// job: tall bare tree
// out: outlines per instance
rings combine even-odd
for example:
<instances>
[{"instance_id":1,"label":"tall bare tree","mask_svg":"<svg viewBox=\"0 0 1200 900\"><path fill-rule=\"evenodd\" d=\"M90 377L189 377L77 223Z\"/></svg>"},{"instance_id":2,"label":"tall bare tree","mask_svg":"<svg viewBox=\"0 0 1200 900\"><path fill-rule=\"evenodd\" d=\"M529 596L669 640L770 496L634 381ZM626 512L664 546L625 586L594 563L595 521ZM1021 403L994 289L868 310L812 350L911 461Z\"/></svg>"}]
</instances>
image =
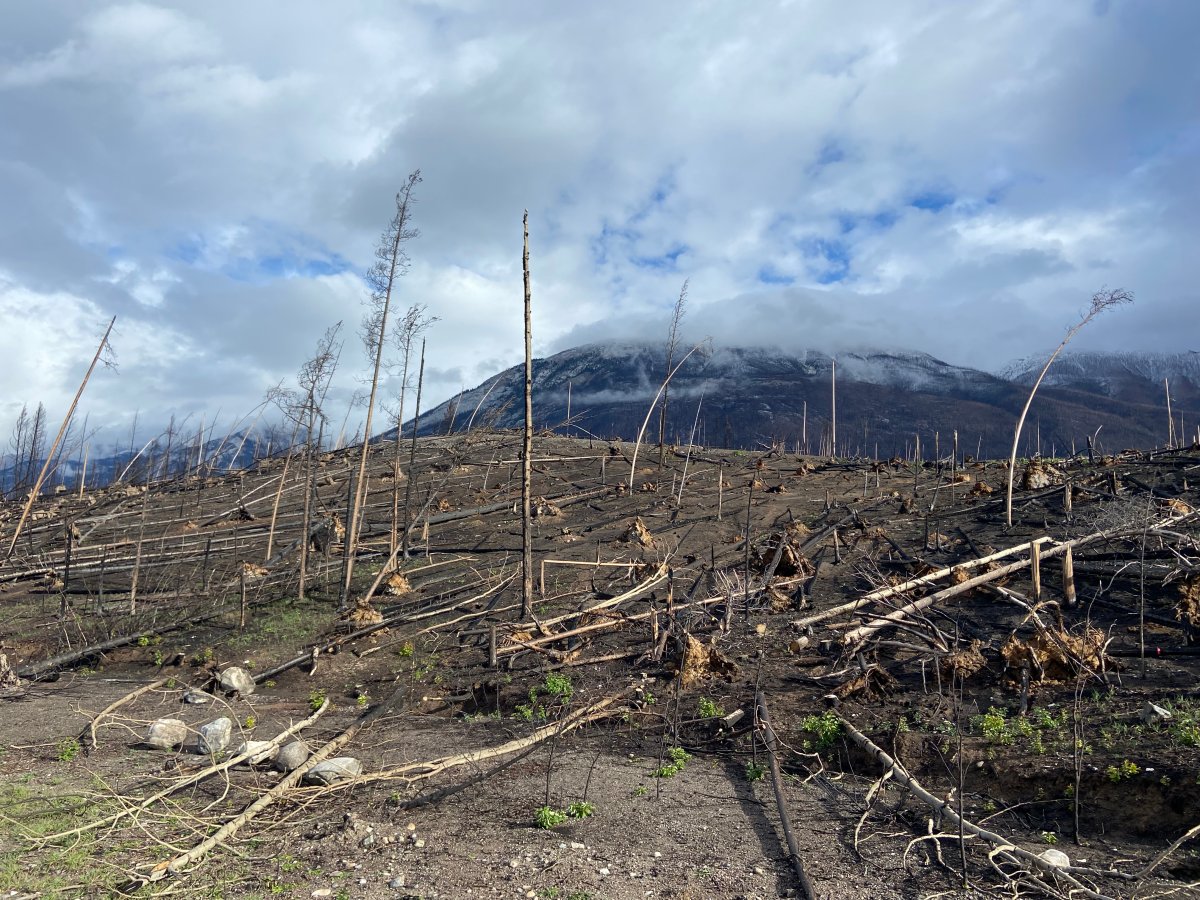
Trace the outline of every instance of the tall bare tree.
<instances>
[{"instance_id":1,"label":"tall bare tree","mask_svg":"<svg viewBox=\"0 0 1200 900\"><path fill-rule=\"evenodd\" d=\"M300 555L297 596L303 601L305 595L308 567L309 551L313 537L312 511L315 492L316 456L320 451L320 437L327 422L325 400L340 357L342 343L340 334L343 323L339 322L326 330L319 342L313 356L303 364L297 375L297 390L274 389L270 396L280 409L303 433L305 462Z\"/></svg>"},{"instance_id":2,"label":"tall bare tree","mask_svg":"<svg viewBox=\"0 0 1200 900\"><path fill-rule=\"evenodd\" d=\"M665 381L659 420L658 461L658 467L661 472L664 461L664 450L667 426L669 399L669 388L667 384L670 378L679 341L679 328L685 312L689 282L686 278L682 285L673 310L666 348Z\"/></svg>"},{"instance_id":3,"label":"tall bare tree","mask_svg":"<svg viewBox=\"0 0 1200 900\"><path fill-rule=\"evenodd\" d=\"M396 196L394 216L382 235L376 251L376 263L366 276L371 292L369 311L363 322L362 338L367 351L373 358L373 372L363 433L362 449L355 488L346 525L344 578L340 598L340 607L345 608L348 602L358 538L360 511L363 502L366 467L370 444L372 419L384 357L389 312L397 279L407 272L410 262L404 246L420 234L411 224L415 198L412 192L422 180L418 169L408 176L404 186Z\"/></svg>"},{"instance_id":4,"label":"tall bare tree","mask_svg":"<svg viewBox=\"0 0 1200 900\"><path fill-rule=\"evenodd\" d=\"M1012 500L1016 458L1020 436L1025 420L1037 390L1052 364L1066 346L1084 326L1105 310L1118 305L1132 302L1134 298L1132 293L1123 289L1110 290L1102 289L1092 296L1088 310L1083 313L1079 321L1069 327L1063 339L1045 363L1033 385L1015 426L1007 479L1005 512L1007 526L1012 527Z\"/></svg>"},{"instance_id":5,"label":"tall bare tree","mask_svg":"<svg viewBox=\"0 0 1200 900\"><path fill-rule=\"evenodd\" d=\"M528 620L532 613L531 477L532 437L533 427L532 398L531 286L529 245L528 210L523 215L523 241L524 331L525 362L524 375L524 423L522 467L522 618Z\"/></svg>"}]
</instances>

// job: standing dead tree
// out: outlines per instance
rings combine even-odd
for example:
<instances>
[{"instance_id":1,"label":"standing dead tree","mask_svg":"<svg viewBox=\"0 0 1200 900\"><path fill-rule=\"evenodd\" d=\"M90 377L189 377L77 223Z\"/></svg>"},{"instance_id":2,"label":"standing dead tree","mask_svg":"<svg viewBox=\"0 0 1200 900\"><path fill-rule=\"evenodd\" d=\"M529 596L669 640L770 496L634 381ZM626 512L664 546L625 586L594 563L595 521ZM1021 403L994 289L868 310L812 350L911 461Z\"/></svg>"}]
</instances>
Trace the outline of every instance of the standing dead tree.
<instances>
[{"instance_id":1,"label":"standing dead tree","mask_svg":"<svg viewBox=\"0 0 1200 900\"><path fill-rule=\"evenodd\" d=\"M399 525L399 485L401 465L401 447L406 393L410 379L409 373L415 339L437 321L438 317L425 315L427 305L414 303L406 312L394 332L394 344L400 355L397 365L400 371L400 384L398 404L394 419L396 431L396 437L393 460L392 514L390 549L394 555L396 546L396 536ZM419 421L414 417L413 429L415 437Z\"/></svg>"},{"instance_id":2,"label":"standing dead tree","mask_svg":"<svg viewBox=\"0 0 1200 900\"><path fill-rule=\"evenodd\" d=\"M76 407L96 366L108 345L109 338L116 320L115 315L110 322L98 346L92 361L71 403L40 472L32 487L20 518L15 528L8 547L1 562L7 562L14 550L21 532L55 455L74 414Z\"/></svg>"},{"instance_id":3,"label":"standing dead tree","mask_svg":"<svg viewBox=\"0 0 1200 900\"><path fill-rule=\"evenodd\" d=\"M529 264L529 246L528 213L526 209L523 218L523 248L524 328L525 363L524 374L524 425L522 463L522 619L528 620L532 614L532 584L531 481L532 435L533 429L532 406L532 350L531 327L531 282Z\"/></svg>"},{"instance_id":4,"label":"standing dead tree","mask_svg":"<svg viewBox=\"0 0 1200 900\"><path fill-rule=\"evenodd\" d=\"M1066 346L1085 325L1108 308L1131 302L1134 298L1131 292L1121 289L1111 290L1101 289L1092 296L1089 309L1083 314L1080 320L1068 329L1063 339L1045 363L1033 385L1015 426L1007 476L1005 514L1007 527L1012 527L1012 501L1016 459L1021 431L1037 390L1052 364Z\"/></svg>"},{"instance_id":5,"label":"standing dead tree","mask_svg":"<svg viewBox=\"0 0 1200 900\"><path fill-rule=\"evenodd\" d=\"M383 359L389 313L396 280L408 271L409 261L405 248L406 243L418 236L419 232L411 226L414 187L422 181L419 169L408 176L404 186L395 198L395 214L382 236L376 252L377 261L366 277L371 288L370 311L364 320L362 337L368 353L373 357L374 363L357 477L351 501L346 535L344 575L339 606L346 609L352 580L358 535L360 511L363 500L367 459L370 447L371 425Z\"/></svg>"},{"instance_id":6,"label":"standing dead tree","mask_svg":"<svg viewBox=\"0 0 1200 900\"><path fill-rule=\"evenodd\" d=\"M316 458L327 419L324 409L326 397L340 358L342 346L340 335L342 323L338 322L326 330L319 342L313 356L303 364L297 376L298 390L276 389L269 397L304 435L305 460L299 567L297 595L302 600L305 594L309 553L313 538L312 510L315 491Z\"/></svg>"},{"instance_id":7,"label":"standing dead tree","mask_svg":"<svg viewBox=\"0 0 1200 900\"><path fill-rule=\"evenodd\" d=\"M689 284L689 280L684 280L673 310L666 349L666 359L664 377L669 380L679 339L679 328L684 315ZM664 382L662 404L660 408L658 446L658 468L660 472L663 467L667 427L669 398L669 386Z\"/></svg>"}]
</instances>

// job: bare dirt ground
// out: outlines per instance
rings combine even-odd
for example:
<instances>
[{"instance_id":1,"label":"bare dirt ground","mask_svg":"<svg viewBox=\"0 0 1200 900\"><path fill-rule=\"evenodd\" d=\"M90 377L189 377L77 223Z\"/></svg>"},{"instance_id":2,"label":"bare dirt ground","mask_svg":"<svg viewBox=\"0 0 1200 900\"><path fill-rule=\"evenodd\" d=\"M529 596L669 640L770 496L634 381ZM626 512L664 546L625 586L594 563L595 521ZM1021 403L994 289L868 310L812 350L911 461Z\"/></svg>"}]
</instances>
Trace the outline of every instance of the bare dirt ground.
<instances>
[{"instance_id":1,"label":"bare dirt ground","mask_svg":"<svg viewBox=\"0 0 1200 900\"><path fill-rule=\"evenodd\" d=\"M534 616L521 620L520 436L477 434L419 441L410 485L406 445L397 475L394 445L378 446L370 459L366 524L350 600L362 600L381 573L379 593L348 616L337 612L343 550L332 515L343 509L354 451L323 455L315 467L317 522L330 522L330 536L314 538L303 600L297 595L305 474L303 459L273 461L259 470L40 500L0 576L0 649L23 683L6 687L0 715L0 897L305 897L764 898L802 896L769 767L772 747L799 860L817 897L1049 896L1200 897L1200 840L1183 839L1200 821L1200 701L1192 626L1200 620L1194 482L1200 475L1200 451L1182 450L1060 461L1019 472L1013 526L1004 525L1004 464L814 459L776 449L753 453L691 448L641 448L630 488L633 445L545 436L534 444ZM269 766L224 765L244 739L266 740L315 715L300 735L314 751L353 732L331 755L358 758L363 774L331 786L293 785ZM142 743L152 720L181 718L192 733L181 748L155 751ZM195 730L222 715L234 724L231 747L212 756L193 752ZM249 696L221 692L213 676L243 666L258 683ZM206 853L181 857L257 804L264 807ZM407 520L411 552L393 581L385 563ZM0 532L8 543L21 507L0 509ZM1067 853L1069 870L1029 859L1050 849ZM1070 602L1061 562L1070 543L1076 602ZM1026 544L1040 538L1039 601ZM755 703L760 692L775 728L771 742ZM183 702L191 689L211 692L205 704Z\"/></svg>"}]
</instances>

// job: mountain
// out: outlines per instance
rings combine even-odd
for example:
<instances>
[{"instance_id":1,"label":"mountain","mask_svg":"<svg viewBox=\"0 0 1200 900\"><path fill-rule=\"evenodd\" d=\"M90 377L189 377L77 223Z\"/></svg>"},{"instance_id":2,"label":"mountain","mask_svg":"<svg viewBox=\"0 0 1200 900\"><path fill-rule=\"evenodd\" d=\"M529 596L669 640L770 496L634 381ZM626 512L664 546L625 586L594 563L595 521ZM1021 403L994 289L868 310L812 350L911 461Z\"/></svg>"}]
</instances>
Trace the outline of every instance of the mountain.
<instances>
[{"instance_id":1,"label":"mountain","mask_svg":"<svg viewBox=\"0 0 1200 900\"><path fill-rule=\"evenodd\" d=\"M919 436L924 455L931 456L936 438L945 452L957 430L963 452L989 457L1008 456L1015 421L1045 358L1014 364L1001 376L947 363L922 352L868 349L837 354L837 449L841 455L907 455ZM670 383L666 434L672 442L687 442L695 425L697 443L749 449L782 442L790 449L805 443L811 452L828 451L831 437L831 355L814 350L791 354L771 348L721 347L688 357ZM1200 411L1200 362L1196 355L1091 354L1065 356L1056 362L1030 410L1020 451L1058 455L1085 448L1087 436L1095 435L1101 450L1157 446L1166 440L1165 406L1160 375L1171 379L1173 413L1194 424ZM577 347L534 362L534 415L536 428L607 438L635 439L666 372L665 348L661 342L612 342ZM444 433L474 427L520 428L523 423L523 366L516 366L420 416L420 434ZM644 440L658 441L658 412L651 416Z\"/></svg>"},{"instance_id":2,"label":"mountain","mask_svg":"<svg viewBox=\"0 0 1200 900\"><path fill-rule=\"evenodd\" d=\"M273 449L263 435L252 431L237 431L221 437L210 438L198 447L196 439L168 439L164 434L135 449L111 447L106 454L93 447L86 464L87 485L94 487L104 486L116 481L135 483L197 473L212 475L250 467ZM0 496L25 495L45 462L45 456L17 463L9 456L0 467ZM43 493L53 491L58 484L77 489L84 470L82 452L76 447L69 458L60 458L52 468L42 489Z\"/></svg>"}]
</instances>

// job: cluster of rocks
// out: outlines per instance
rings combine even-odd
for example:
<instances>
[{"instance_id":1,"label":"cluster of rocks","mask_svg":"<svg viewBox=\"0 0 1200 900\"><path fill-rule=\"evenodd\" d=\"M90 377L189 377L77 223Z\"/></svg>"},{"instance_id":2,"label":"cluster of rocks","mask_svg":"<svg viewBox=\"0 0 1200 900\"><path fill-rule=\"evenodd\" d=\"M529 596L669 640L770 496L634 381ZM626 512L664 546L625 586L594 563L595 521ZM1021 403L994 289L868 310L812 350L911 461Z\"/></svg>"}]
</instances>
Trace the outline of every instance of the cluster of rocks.
<instances>
[{"instance_id":1,"label":"cluster of rocks","mask_svg":"<svg viewBox=\"0 0 1200 900\"><path fill-rule=\"evenodd\" d=\"M213 756L231 751L234 756L246 756L245 762L254 765L270 765L278 771L286 773L293 771L308 761L312 751L303 740L295 739L281 746L272 741L246 740L234 747L234 721L224 715L192 730L182 719L165 717L150 723L143 741L150 747L164 750L187 749L201 755ZM304 774L304 780L310 784L326 786L362 775L362 763L354 757L344 756L321 761ZM234 666L218 674L218 684L222 690L245 697L254 693L255 681L246 669ZM216 699L213 695L192 688L183 695L183 702L194 705L204 705Z\"/></svg>"}]
</instances>

